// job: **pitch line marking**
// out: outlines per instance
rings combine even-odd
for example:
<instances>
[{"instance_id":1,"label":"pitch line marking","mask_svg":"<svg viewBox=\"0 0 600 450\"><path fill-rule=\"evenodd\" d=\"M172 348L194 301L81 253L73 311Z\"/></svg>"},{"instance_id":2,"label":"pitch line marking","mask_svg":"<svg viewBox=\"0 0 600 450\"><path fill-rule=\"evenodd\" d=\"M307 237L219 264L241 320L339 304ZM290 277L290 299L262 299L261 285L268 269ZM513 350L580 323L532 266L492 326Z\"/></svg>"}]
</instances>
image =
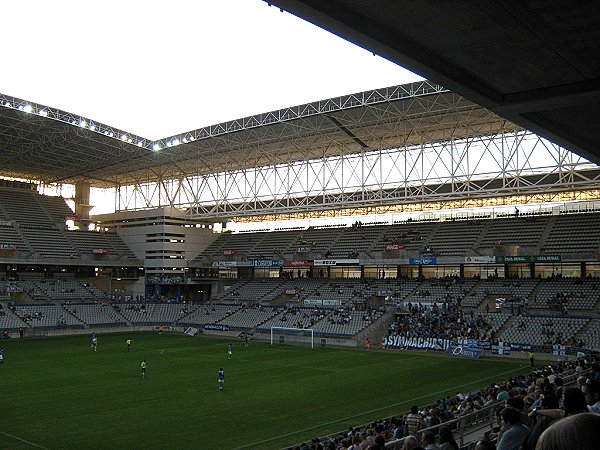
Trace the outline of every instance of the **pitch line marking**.
<instances>
[{"instance_id":1,"label":"pitch line marking","mask_svg":"<svg viewBox=\"0 0 600 450\"><path fill-rule=\"evenodd\" d=\"M442 394L448 392L448 390L444 390L436 392L410 400L406 400L402 402L384 406L380 408L375 409L332 421L326 423L322 423L316 426L296 431L273 437L239 447L232 450L240 450L253 447L262 444L279 439L295 435L334 424L384 410L406 404L413 403L426 397ZM477 384L504 375L509 374L518 370L522 370L522 367L495 375L492 377L485 378L461 385L457 386L453 389L465 387L473 384Z\"/></svg>"},{"instance_id":2,"label":"pitch line marking","mask_svg":"<svg viewBox=\"0 0 600 450\"><path fill-rule=\"evenodd\" d=\"M26 440L14 435L4 432L0 431L0 434L2 434L18 440L33 446L43 449L48 450L47 447L42 446L34 443L30 441Z\"/></svg>"}]
</instances>

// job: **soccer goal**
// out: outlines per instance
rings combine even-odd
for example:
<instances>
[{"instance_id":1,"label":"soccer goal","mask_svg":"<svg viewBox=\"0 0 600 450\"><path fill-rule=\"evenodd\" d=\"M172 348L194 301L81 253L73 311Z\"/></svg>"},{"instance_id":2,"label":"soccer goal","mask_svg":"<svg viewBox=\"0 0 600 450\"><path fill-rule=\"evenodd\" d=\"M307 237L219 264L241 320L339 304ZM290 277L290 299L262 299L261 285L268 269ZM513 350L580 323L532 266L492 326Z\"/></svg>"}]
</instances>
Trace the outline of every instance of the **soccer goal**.
<instances>
[{"instance_id":1,"label":"soccer goal","mask_svg":"<svg viewBox=\"0 0 600 450\"><path fill-rule=\"evenodd\" d=\"M314 330L312 329L291 328L281 327L271 327L271 345L278 344L307 345L314 349Z\"/></svg>"}]
</instances>

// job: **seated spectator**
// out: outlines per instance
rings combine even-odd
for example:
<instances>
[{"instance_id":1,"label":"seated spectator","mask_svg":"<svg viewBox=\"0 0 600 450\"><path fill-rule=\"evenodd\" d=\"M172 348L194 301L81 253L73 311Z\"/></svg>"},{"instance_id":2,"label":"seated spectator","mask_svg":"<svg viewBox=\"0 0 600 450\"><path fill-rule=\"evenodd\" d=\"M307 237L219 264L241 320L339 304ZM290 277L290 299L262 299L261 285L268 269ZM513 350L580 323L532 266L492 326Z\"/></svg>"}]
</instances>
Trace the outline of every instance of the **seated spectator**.
<instances>
[{"instance_id":1,"label":"seated spectator","mask_svg":"<svg viewBox=\"0 0 600 450\"><path fill-rule=\"evenodd\" d=\"M600 413L600 381L596 381L595 379L588 379L584 385L582 386L582 390L585 396L588 407L589 412Z\"/></svg>"},{"instance_id":2,"label":"seated spectator","mask_svg":"<svg viewBox=\"0 0 600 450\"><path fill-rule=\"evenodd\" d=\"M428 423L426 420L426 426L429 427L435 426L440 424L441 423L440 412L439 408L435 407L437 408L431 408L429 412L429 419Z\"/></svg>"},{"instance_id":3,"label":"seated spectator","mask_svg":"<svg viewBox=\"0 0 600 450\"><path fill-rule=\"evenodd\" d=\"M393 439L401 439L404 435L404 419L402 416L398 419L396 419L396 422L394 427L392 430L393 435Z\"/></svg>"},{"instance_id":4,"label":"seated spectator","mask_svg":"<svg viewBox=\"0 0 600 450\"><path fill-rule=\"evenodd\" d=\"M448 426L443 426L439 428L439 439L440 447L439 445L440 450L458 450L459 448L457 443L455 440L451 430Z\"/></svg>"},{"instance_id":5,"label":"seated spectator","mask_svg":"<svg viewBox=\"0 0 600 450\"><path fill-rule=\"evenodd\" d=\"M506 385L502 385L500 386L500 390L498 393L496 397L496 401L500 402L502 401L506 401L510 396L507 390L507 389Z\"/></svg>"},{"instance_id":6,"label":"seated spectator","mask_svg":"<svg viewBox=\"0 0 600 450\"><path fill-rule=\"evenodd\" d=\"M560 420L548 427L540 437L536 449L539 450L594 450L598 449L600 440L600 414L590 413L582 413L573 415Z\"/></svg>"},{"instance_id":7,"label":"seated spectator","mask_svg":"<svg viewBox=\"0 0 600 450\"><path fill-rule=\"evenodd\" d=\"M600 382L600 363L596 361L595 361L591 364L592 372L592 379Z\"/></svg>"},{"instance_id":8,"label":"seated spectator","mask_svg":"<svg viewBox=\"0 0 600 450\"><path fill-rule=\"evenodd\" d=\"M500 414L502 435L499 442L498 450L521 450L524 442L525 442L529 435L529 429L521 423L521 412L512 407L505 407Z\"/></svg>"},{"instance_id":9,"label":"seated spectator","mask_svg":"<svg viewBox=\"0 0 600 450\"><path fill-rule=\"evenodd\" d=\"M417 450L424 449L418 445L417 438L414 436L409 436L404 439L402 450Z\"/></svg>"},{"instance_id":10,"label":"seated spectator","mask_svg":"<svg viewBox=\"0 0 600 450\"><path fill-rule=\"evenodd\" d=\"M564 409L554 408L540 408L535 411L535 413L529 413L539 416L546 416L552 419L557 419L584 412L588 412L588 407L585 396L581 389L577 388L567 388L564 393Z\"/></svg>"},{"instance_id":11,"label":"seated spectator","mask_svg":"<svg viewBox=\"0 0 600 450\"><path fill-rule=\"evenodd\" d=\"M564 391L563 398L564 416L568 416L584 412L587 412L587 405L585 395L581 389L577 388L569 388Z\"/></svg>"},{"instance_id":12,"label":"seated spectator","mask_svg":"<svg viewBox=\"0 0 600 450\"><path fill-rule=\"evenodd\" d=\"M530 413L530 417L532 420L532 428L527 443L527 448L530 450L535 450L537 442L540 436L550 425L554 421L550 416L537 414L538 408ZM548 393L543 396L540 409L558 409L559 405L558 400L553 393Z\"/></svg>"},{"instance_id":13,"label":"seated spectator","mask_svg":"<svg viewBox=\"0 0 600 450\"><path fill-rule=\"evenodd\" d=\"M348 450L362 450L361 442L362 440L359 434L355 434L352 441L352 445L348 447Z\"/></svg>"},{"instance_id":14,"label":"seated spectator","mask_svg":"<svg viewBox=\"0 0 600 450\"><path fill-rule=\"evenodd\" d=\"M518 410L521 414L521 423L529 427L531 423L531 419L524 411L524 400L520 397L510 397L506 402L506 406L510 406ZM552 392L551 395L555 395Z\"/></svg>"},{"instance_id":15,"label":"seated spectator","mask_svg":"<svg viewBox=\"0 0 600 450\"><path fill-rule=\"evenodd\" d=\"M439 446L436 443L436 439L435 434L431 431L426 431L423 433L422 440L422 445L424 446L425 450L439 450Z\"/></svg>"},{"instance_id":16,"label":"seated spectator","mask_svg":"<svg viewBox=\"0 0 600 450\"><path fill-rule=\"evenodd\" d=\"M496 450L496 447L491 441L483 439L485 440L481 440L476 443L475 450Z\"/></svg>"}]
</instances>

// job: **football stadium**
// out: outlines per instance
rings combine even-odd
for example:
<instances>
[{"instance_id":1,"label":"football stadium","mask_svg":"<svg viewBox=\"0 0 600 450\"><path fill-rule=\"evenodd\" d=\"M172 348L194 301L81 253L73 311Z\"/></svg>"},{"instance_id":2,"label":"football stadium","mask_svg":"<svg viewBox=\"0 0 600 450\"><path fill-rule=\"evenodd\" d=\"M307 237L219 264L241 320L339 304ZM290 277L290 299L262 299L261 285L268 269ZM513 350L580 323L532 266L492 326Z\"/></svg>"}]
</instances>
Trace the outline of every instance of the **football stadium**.
<instances>
[{"instance_id":1,"label":"football stadium","mask_svg":"<svg viewBox=\"0 0 600 450\"><path fill-rule=\"evenodd\" d=\"M512 2L440 2L276 0L262 5L297 17L425 77L425 80L332 97L240 118L154 140L33 100L0 93L0 393L2 402L1 449L296 449L301 450L462 449L598 449L600 412L600 8L592 2L568 3ZM94 213L100 199L113 206L110 212Z\"/></svg>"}]
</instances>

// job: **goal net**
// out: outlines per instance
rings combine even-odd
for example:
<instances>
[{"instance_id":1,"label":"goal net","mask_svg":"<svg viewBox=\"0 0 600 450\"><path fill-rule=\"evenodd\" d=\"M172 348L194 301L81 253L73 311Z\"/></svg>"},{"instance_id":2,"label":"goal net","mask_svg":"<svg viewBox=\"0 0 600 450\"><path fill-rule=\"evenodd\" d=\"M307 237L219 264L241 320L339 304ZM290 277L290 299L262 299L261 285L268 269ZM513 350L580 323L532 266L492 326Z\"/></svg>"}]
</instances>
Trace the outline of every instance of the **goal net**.
<instances>
[{"instance_id":1,"label":"goal net","mask_svg":"<svg viewBox=\"0 0 600 450\"><path fill-rule=\"evenodd\" d=\"M306 345L314 349L314 330L312 329L289 328L283 327L271 327L271 345L278 344Z\"/></svg>"}]
</instances>

